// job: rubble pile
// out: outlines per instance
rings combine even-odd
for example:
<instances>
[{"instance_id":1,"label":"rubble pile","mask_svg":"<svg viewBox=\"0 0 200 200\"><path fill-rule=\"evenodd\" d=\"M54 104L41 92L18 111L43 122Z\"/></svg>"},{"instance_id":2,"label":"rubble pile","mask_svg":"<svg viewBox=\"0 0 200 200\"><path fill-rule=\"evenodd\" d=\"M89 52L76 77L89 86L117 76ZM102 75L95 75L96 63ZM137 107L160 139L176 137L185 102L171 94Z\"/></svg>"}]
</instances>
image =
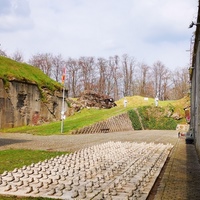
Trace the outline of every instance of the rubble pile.
<instances>
[{"instance_id":1,"label":"rubble pile","mask_svg":"<svg viewBox=\"0 0 200 200\"><path fill-rule=\"evenodd\" d=\"M89 90L85 91L84 91L77 100L78 101L74 101L71 99L67 99L67 100L70 104L71 107L74 108L75 112L76 112L84 108L88 108L92 107L97 108L109 109L113 107L117 106L115 102L114 103L114 99L108 96L104 95L97 94L96 92Z\"/></svg>"}]
</instances>

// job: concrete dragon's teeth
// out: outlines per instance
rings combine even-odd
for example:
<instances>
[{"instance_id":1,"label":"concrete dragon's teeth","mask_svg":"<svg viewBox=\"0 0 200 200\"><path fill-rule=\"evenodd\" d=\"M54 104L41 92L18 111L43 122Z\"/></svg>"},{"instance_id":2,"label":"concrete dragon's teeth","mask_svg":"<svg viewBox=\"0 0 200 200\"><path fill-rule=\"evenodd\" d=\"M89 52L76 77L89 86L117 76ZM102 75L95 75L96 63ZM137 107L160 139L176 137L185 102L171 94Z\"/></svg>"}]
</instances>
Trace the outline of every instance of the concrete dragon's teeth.
<instances>
[{"instance_id":1,"label":"concrete dragon's teeth","mask_svg":"<svg viewBox=\"0 0 200 200\"><path fill-rule=\"evenodd\" d=\"M0 175L0 194L7 194L23 196L31 196L35 197L39 196L44 197L64 199L111 199L115 200L122 199L145 199L165 161L172 146L168 144L168 145L150 143L150 144L143 143L117 142L109 142L83 149L72 154L59 156L43 161L44 162L33 163L29 166L24 166L20 169L15 168L11 173L6 171Z\"/></svg>"}]
</instances>

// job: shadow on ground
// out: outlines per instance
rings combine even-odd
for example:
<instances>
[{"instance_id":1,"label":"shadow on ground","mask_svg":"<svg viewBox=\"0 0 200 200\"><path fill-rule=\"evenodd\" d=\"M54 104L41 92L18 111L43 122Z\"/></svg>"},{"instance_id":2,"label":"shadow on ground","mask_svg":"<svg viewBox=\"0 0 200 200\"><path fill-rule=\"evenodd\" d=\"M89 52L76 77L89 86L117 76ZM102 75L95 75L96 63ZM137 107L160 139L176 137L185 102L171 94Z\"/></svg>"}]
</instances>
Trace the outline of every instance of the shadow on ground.
<instances>
[{"instance_id":1,"label":"shadow on ground","mask_svg":"<svg viewBox=\"0 0 200 200\"><path fill-rule=\"evenodd\" d=\"M31 141L29 140L22 140L18 139L20 140L16 139L10 139L0 138L0 147L8 145L10 145L18 143L25 143Z\"/></svg>"}]
</instances>

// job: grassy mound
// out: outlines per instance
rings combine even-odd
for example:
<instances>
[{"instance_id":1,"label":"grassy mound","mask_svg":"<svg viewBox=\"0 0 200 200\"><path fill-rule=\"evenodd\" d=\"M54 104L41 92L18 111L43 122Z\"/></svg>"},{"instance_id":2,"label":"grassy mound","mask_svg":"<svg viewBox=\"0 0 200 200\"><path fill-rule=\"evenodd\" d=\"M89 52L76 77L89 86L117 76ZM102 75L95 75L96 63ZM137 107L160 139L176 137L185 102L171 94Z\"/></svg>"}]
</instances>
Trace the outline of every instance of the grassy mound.
<instances>
[{"instance_id":1,"label":"grassy mound","mask_svg":"<svg viewBox=\"0 0 200 200\"><path fill-rule=\"evenodd\" d=\"M61 89L61 84L57 83L59 82L54 81L46 75L39 69L25 63L20 63L8 58L0 56L0 78L3 79L6 88L7 86L8 88L8 81L15 80L27 82L37 84L39 88L43 88L43 87L47 88L52 91L59 89Z\"/></svg>"}]
</instances>

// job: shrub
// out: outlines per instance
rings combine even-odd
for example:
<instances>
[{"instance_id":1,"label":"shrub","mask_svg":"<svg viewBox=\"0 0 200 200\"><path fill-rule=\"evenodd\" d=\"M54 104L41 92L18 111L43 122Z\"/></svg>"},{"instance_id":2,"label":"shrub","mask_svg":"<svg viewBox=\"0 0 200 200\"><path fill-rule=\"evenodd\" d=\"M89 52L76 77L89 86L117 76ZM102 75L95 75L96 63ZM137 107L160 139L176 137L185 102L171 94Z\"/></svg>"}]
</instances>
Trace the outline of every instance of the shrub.
<instances>
[{"instance_id":1,"label":"shrub","mask_svg":"<svg viewBox=\"0 0 200 200\"><path fill-rule=\"evenodd\" d=\"M134 110L129 110L128 112L130 120L131 120L133 128L135 129L133 130L141 130L142 128L139 118L139 117L136 111Z\"/></svg>"},{"instance_id":2,"label":"shrub","mask_svg":"<svg viewBox=\"0 0 200 200\"><path fill-rule=\"evenodd\" d=\"M148 127L149 115L146 111L149 106L145 106L141 107L138 107L138 112L141 118L144 129L150 129Z\"/></svg>"},{"instance_id":3,"label":"shrub","mask_svg":"<svg viewBox=\"0 0 200 200\"><path fill-rule=\"evenodd\" d=\"M144 129L164 130L175 130L177 123L178 122L174 119L166 116L166 112L164 108L160 107L150 106L142 106L144 107L139 107L138 110L140 116L142 120L142 123L144 127Z\"/></svg>"}]
</instances>

